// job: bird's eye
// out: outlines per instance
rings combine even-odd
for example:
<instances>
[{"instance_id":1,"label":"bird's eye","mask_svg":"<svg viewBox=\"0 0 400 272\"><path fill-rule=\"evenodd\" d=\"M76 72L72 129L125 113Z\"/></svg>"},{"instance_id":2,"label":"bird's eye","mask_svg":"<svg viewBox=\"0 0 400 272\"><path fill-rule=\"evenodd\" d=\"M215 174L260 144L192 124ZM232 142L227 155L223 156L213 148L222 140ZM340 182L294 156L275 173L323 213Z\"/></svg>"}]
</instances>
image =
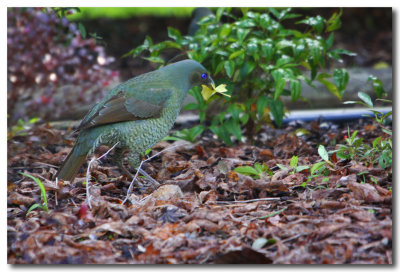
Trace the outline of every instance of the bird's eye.
<instances>
[{"instance_id":1,"label":"bird's eye","mask_svg":"<svg viewBox=\"0 0 400 272\"><path fill-rule=\"evenodd\" d=\"M203 73L201 77L203 78L201 79L206 79L207 78L207 74L205 73Z\"/></svg>"}]
</instances>

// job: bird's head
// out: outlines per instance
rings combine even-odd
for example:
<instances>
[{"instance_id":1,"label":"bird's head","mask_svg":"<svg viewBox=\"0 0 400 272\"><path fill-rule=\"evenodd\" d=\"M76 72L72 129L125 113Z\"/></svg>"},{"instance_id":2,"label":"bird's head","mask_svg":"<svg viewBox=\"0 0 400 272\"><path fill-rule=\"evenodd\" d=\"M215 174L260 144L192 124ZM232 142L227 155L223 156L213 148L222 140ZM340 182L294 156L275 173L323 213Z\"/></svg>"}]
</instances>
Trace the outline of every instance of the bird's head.
<instances>
[{"instance_id":1,"label":"bird's head","mask_svg":"<svg viewBox=\"0 0 400 272\"><path fill-rule=\"evenodd\" d=\"M201 85L202 89L201 93L205 101L206 100L207 100L216 93L219 93L225 96L226 96L230 97L231 96L224 93L227 92L226 85L227 84L222 84L217 87L215 85L214 81L203 66L199 64L199 67L193 70L193 71L190 78L191 86L197 86Z\"/></svg>"},{"instance_id":2,"label":"bird's head","mask_svg":"<svg viewBox=\"0 0 400 272\"><path fill-rule=\"evenodd\" d=\"M205 85L210 87L211 89L213 85L215 86L213 79L211 77L208 72L203 66L199 65L200 66L193 70L190 76L190 85L193 86L198 86Z\"/></svg>"},{"instance_id":3,"label":"bird's head","mask_svg":"<svg viewBox=\"0 0 400 272\"><path fill-rule=\"evenodd\" d=\"M174 75L170 78L180 79L178 78L187 78L189 81L182 81L184 87L181 89L185 91L185 96L188 90L195 86L202 86L202 95L205 100L208 100L213 94L218 93L228 96L230 95L225 94L226 90L226 85L222 84L216 87L214 82L207 70L199 62L192 60L188 59L186 60L180 61L166 66L166 67L162 69L170 70L170 75ZM180 81L176 81L177 84Z\"/></svg>"}]
</instances>

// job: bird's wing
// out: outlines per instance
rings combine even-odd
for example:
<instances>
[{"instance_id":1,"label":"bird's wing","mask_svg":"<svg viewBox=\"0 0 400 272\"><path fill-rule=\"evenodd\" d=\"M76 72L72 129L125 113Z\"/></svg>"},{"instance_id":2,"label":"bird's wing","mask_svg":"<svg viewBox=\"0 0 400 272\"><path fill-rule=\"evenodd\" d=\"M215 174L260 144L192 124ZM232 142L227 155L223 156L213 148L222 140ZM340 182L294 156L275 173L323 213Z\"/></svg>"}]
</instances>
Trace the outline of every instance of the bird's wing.
<instances>
[{"instance_id":1,"label":"bird's wing","mask_svg":"<svg viewBox=\"0 0 400 272\"><path fill-rule=\"evenodd\" d=\"M84 118L77 130L81 130L87 128L107 124L128 121L140 120L144 119L160 117L162 111L165 103L170 97L172 93L172 89L158 88L150 88L145 91L122 91L102 103L102 106L96 108L95 112L90 112L90 118Z\"/></svg>"}]
</instances>

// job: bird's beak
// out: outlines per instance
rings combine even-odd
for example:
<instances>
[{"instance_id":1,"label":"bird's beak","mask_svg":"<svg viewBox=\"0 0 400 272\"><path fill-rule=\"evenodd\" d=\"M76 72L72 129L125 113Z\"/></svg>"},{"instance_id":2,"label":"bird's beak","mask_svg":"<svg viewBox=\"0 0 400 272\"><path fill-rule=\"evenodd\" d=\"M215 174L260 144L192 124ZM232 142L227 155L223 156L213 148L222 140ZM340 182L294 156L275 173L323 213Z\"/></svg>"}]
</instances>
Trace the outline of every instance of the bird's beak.
<instances>
[{"instance_id":1,"label":"bird's beak","mask_svg":"<svg viewBox=\"0 0 400 272\"><path fill-rule=\"evenodd\" d=\"M209 81L208 85L210 88L211 89L215 89L215 84L212 78L210 77L209 76Z\"/></svg>"}]
</instances>

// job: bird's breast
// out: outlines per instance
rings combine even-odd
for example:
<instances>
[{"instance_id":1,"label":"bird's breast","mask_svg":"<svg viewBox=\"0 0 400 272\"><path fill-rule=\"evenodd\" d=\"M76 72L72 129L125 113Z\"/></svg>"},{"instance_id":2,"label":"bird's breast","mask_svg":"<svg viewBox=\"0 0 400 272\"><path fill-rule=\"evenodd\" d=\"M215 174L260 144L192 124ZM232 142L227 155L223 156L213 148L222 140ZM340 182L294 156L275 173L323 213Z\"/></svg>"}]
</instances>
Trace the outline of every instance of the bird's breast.
<instances>
[{"instance_id":1,"label":"bird's breast","mask_svg":"<svg viewBox=\"0 0 400 272\"><path fill-rule=\"evenodd\" d=\"M116 138L121 142L120 147L125 147L129 149L135 148L134 149L139 152L143 152L154 145L164 138L172 127L178 115L180 110L179 104L174 106L170 105L164 108L160 117L156 118L151 118L143 120L124 122L115 125L114 131L118 132L113 135L119 134ZM114 143L108 143L109 146ZM115 143L117 139L113 139Z\"/></svg>"}]
</instances>

